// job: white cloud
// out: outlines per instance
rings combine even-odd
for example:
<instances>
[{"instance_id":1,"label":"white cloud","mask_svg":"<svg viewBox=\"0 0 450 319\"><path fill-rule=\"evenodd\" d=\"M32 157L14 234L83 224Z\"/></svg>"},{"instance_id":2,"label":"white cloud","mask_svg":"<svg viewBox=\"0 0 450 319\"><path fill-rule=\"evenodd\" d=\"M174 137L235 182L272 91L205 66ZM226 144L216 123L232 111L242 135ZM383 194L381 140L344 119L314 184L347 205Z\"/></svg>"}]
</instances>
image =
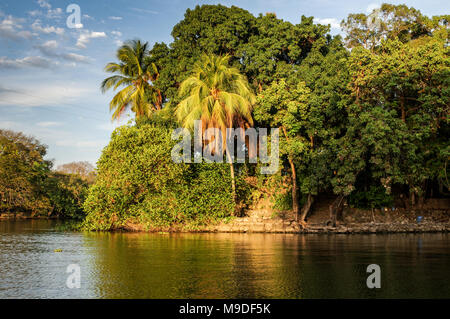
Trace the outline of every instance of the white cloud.
<instances>
[{"instance_id":1,"label":"white cloud","mask_svg":"<svg viewBox=\"0 0 450 319\"><path fill-rule=\"evenodd\" d=\"M37 83L33 86L26 89L0 87L0 105L7 106L32 107L39 106L51 106L60 107L63 105L71 103L79 103L79 99L84 96L93 94L97 92L97 88L89 88L75 85L55 84L49 84Z\"/></svg>"},{"instance_id":2,"label":"white cloud","mask_svg":"<svg viewBox=\"0 0 450 319\"><path fill-rule=\"evenodd\" d=\"M91 61L91 60L89 57L82 55L74 53L64 53L59 56L66 60L76 62L87 63Z\"/></svg>"},{"instance_id":3,"label":"white cloud","mask_svg":"<svg viewBox=\"0 0 450 319\"><path fill-rule=\"evenodd\" d=\"M114 20L122 20L123 18L119 16L110 16L109 19Z\"/></svg>"},{"instance_id":4,"label":"white cloud","mask_svg":"<svg viewBox=\"0 0 450 319\"><path fill-rule=\"evenodd\" d=\"M131 10L142 13L155 14L159 14L159 12L152 10L137 8L131 8Z\"/></svg>"},{"instance_id":5,"label":"white cloud","mask_svg":"<svg viewBox=\"0 0 450 319\"><path fill-rule=\"evenodd\" d=\"M113 35L115 39L114 38L114 42L117 46L121 46L123 45L123 41L120 39L119 39L122 35L123 34L119 31L111 31L111 35Z\"/></svg>"},{"instance_id":6,"label":"white cloud","mask_svg":"<svg viewBox=\"0 0 450 319\"><path fill-rule=\"evenodd\" d=\"M38 18L31 26L33 31L42 33L47 34L54 33L58 35L60 35L64 34L64 29L62 28L51 26L42 27L41 22Z\"/></svg>"},{"instance_id":7,"label":"white cloud","mask_svg":"<svg viewBox=\"0 0 450 319\"><path fill-rule=\"evenodd\" d=\"M77 47L82 48L86 48L91 39L98 38L105 38L106 36L105 32L99 32L91 31L85 30L87 31L84 31L80 34L76 44Z\"/></svg>"},{"instance_id":8,"label":"white cloud","mask_svg":"<svg viewBox=\"0 0 450 319\"><path fill-rule=\"evenodd\" d=\"M42 122L40 122L36 123L37 126L42 127L55 127L62 126L63 124L62 122L46 121Z\"/></svg>"},{"instance_id":9,"label":"white cloud","mask_svg":"<svg viewBox=\"0 0 450 319\"><path fill-rule=\"evenodd\" d=\"M56 18L60 18L62 16L63 12L64 11L60 8L56 8L54 9L53 10L51 5L48 1L44 0L38 0L37 2L42 9L46 9L47 11L46 17L50 19ZM36 10L31 12L35 13L33 14L35 15L42 14L38 11Z\"/></svg>"},{"instance_id":10,"label":"white cloud","mask_svg":"<svg viewBox=\"0 0 450 319\"><path fill-rule=\"evenodd\" d=\"M38 3L41 8L51 9L51 6L48 1L44 0L37 0Z\"/></svg>"},{"instance_id":11,"label":"white cloud","mask_svg":"<svg viewBox=\"0 0 450 319\"><path fill-rule=\"evenodd\" d=\"M58 44L56 40L50 40L41 45L37 45L36 48L40 50L44 55L51 57L55 57L60 58L67 61L74 62L86 63L90 62L91 59L89 57L74 53L71 53L59 52L58 48Z\"/></svg>"},{"instance_id":12,"label":"white cloud","mask_svg":"<svg viewBox=\"0 0 450 319\"><path fill-rule=\"evenodd\" d=\"M31 17L35 17L41 14L42 13L38 10L31 10L33 11L28 11L28 13Z\"/></svg>"},{"instance_id":13,"label":"white cloud","mask_svg":"<svg viewBox=\"0 0 450 319\"><path fill-rule=\"evenodd\" d=\"M30 67L49 68L53 66L58 63L53 63L49 60L39 56L29 56L21 59L17 58L18 59L11 59L7 57L0 57L0 68L17 68Z\"/></svg>"},{"instance_id":14,"label":"white cloud","mask_svg":"<svg viewBox=\"0 0 450 319\"><path fill-rule=\"evenodd\" d=\"M47 13L47 18L51 19L54 18L60 18L62 16L63 12L61 8L58 8L54 9L49 9Z\"/></svg>"},{"instance_id":15,"label":"white cloud","mask_svg":"<svg viewBox=\"0 0 450 319\"><path fill-rule=\"evenodd\" d=\"M38 49L45 55L49 56L54 57L58 55L56 52L57 48L58 48L58 44L56 40L49 40L43 44L35 46Z\"/></svg>"},{"instance_id":16,"label":"white cloud","mask_svg":"<svg viewBox=\"0 0 450 319\"><path fill-rule=\"evenodd\" d=\"M50 40L46 42L45 42L41 47L47 50L52 50L57 48L58 46L58 44L56 40Z\"/></svg>"},{"instance_id":17,"label":"white cloud","mask_svg":"<svg viewBox=\"0 0 450 319\"><path fill-rule=\"evenodd\" d=\"M340 27L340 22L335 18L314 18L314 23L316 23L324 25L330 25L331 28L335 29L339 29Z\"/></svg>"},{"instance_id":18,"label":"white cloud","mask_svg":"<svg viewBox=\"0 0 450 319\"><path fill-rule=\"evenodd\" d=\"M26 31L22 30L23 28L22 24L25 20L21 18L16 18L10 15L7 15L0 23L0 37L16 40L19 39L24 38L28 39L32 37L32 35L30 31Z\"/></svg>"}]
</instances>

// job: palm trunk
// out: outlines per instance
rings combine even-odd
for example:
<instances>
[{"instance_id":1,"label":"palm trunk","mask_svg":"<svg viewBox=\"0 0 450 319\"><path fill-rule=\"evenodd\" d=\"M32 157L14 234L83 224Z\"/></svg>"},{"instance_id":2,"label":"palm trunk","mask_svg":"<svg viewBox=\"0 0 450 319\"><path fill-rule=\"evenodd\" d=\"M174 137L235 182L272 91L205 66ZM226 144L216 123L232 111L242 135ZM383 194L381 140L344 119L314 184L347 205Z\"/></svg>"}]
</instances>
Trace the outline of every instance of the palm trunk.
<instances>
[{"instance_id":1,"label":"palm trunk","mask_svg":"<svg viewBox=\"0 0 450 319\"><path fill-rule=\"evenodd\" d=\"M296 173L295 166L293 161L290 157L288 160L291 168L292 176L292 205L293 211L295 215L297 222L299 219L299 207L298 203L297 190Z\"/></svg>"},{"instance_id":2,"label":"palm trunk","mask_svg":"<svg viewBox=\"0 0 450 319\"><path fill-rule=\"evenodd\" d=\"M235 173L233 164L232 160L231 155L229 152L228 147L226 147L226 152L230 167L231 182L232 190L232 195L234 207L233 210L233 215L234 215L236 208L236 192L235 177Z\"/></svg>"},{"instance_id":3,"label":"palm trunk","mask_svg":"<svg viewBox=\"0 0 450 319\"><path fill-rule=\"evenodd\" d=\"M232 190L232 195L234 204L236 204L236 192L235 179L235 175L233 163L230 163L230 172L231 176Z\"/></svg>"}]
</instances>

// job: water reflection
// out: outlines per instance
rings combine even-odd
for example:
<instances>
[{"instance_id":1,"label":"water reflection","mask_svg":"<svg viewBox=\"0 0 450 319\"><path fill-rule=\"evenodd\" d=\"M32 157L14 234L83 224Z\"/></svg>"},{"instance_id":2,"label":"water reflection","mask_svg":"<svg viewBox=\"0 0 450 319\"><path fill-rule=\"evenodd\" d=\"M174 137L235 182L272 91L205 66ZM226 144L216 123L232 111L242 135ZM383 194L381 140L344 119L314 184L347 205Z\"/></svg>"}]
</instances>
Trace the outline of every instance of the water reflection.
<instances>
[{"instance_id":1,"label":"water reflection","mask_svg":"<svg viewBox=\"0 0 450 319\"><path fill-rule=\"evenodd\" d=\"M148 234L126 233L78 233L53 231L51 221L26 221L22 222L0 222L0 297L39 298L274 298L385 298L401 297L430 298L450 297L450 291L448 270L450 265L449 234L343 235L244 234ZM82 267L81 289L69 289L65 287L66 267L71 263L77 263ZM382 288L370 290L366 286L366 266L373 263L380 264L382 275ZM63 249L63 253L54 253L57 248Z\"/></svg>"}]
</instances>

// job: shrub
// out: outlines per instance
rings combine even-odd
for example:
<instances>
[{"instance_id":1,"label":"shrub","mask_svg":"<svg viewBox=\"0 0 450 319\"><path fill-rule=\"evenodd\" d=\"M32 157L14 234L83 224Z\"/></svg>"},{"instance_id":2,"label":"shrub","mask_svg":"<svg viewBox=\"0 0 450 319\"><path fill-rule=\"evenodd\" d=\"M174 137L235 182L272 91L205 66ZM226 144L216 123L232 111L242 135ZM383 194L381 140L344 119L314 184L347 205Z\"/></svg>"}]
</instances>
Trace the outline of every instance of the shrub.
<instances>
[{"instance_id":1,"label":"shrub","mask_svg":"<svg viewBox=\"0 0 450 319\"><path fill-rule=\"evenodd\" d=\"M349 202L352 207L368 209L369 208L373 208L388 207L392 205L393 199L392 195L386 193L385 188L381 186L370 186L369 191L356 191L349 195Z\"/></svg>"},{"instance_id":2,"label":"shrub","mask_svg":"<svg viewBox=\"0 0 450 319\"><path fill-rule=\"evenodd\" d=\"M56 215L60 218L82 220L85 216L83 209L83 205L88 189L88 183L79 176L74 174L65 174L54 172L56 173L50 173L46 183L46 192L53 209L52 214Z\"/></svg>"},{"instance_id":3,"label":"shrub","mask_svg":"<svg viewBox=\"0 0 450 319\"><path fill-rule=\"evenodd\" d=\"M201 224L220 219L230 215L234 205L232 200L230 176L228 164L177 164L172 161L171 151L176 142L171 140L171 132L169 128L153 124L143 124L138 126L124 126L117 129L112 135L110 143L103 151L98 164L98 174L96 182L90 189L84 207L87 214L84 225L86 229L95 230L108 230L122 227L128 223L138 223L148 228L168 227L176 225Z\"/></svg>"}]
</instances>

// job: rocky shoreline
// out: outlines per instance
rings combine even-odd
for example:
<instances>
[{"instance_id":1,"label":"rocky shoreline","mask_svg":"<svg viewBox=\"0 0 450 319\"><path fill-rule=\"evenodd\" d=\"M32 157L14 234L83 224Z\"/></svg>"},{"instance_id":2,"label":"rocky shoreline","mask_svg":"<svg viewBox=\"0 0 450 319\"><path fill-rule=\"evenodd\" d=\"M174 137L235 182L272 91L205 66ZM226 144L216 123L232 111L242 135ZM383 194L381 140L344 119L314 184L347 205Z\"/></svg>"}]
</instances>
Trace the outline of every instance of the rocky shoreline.
<instances>
[{"instance_id":1,"label":"rocky shoreline","mask_svg":"<svg viewBox=\"0 0 450 319\"><path fill-rule=\"evenodd\" d=\"M129 222L120 230L136 232L200 232L223 233L286 233L309 234L361 234L406 233L450 232L450 215L448 210L414 212L402 210L386 213L379 210L374 211L347 209L343 219L337 223L336 227L330 227L327 214L317 214L312 216L305 227L300 226L291 212L275 214L268 209L250 210L245 217L236 217L226 222L222 222L217 224L193 227L180 226L164 228L145 229L139 224ZM417 221L417 216L421 216L420 221Z\"/></svg>"},{"instance_id":2,"label":"rocky shoreline","mask_svg":"<svg viewBox=\"0 0 450 319\"><path fill-rule=\"evenodd\" d=\"M349 224L339 225L335 227L327 226L316 226L316 225L304 228L297 225L287 225L281 228L263 229L255 229L252 227L239 228L222 226L210 227L201 231L210 232L220 232L243 233L289 233L312 234L368 234L391 233L421 233L444 232L450 232L450 223L442 223L404 224L369 223L365 223L361 224Z\"/></svg>"},{"instance_id":3,"label":"rocky shoreline","mask_svg":"<svg viewBox=\"0 0 450 319\"><path fill-rule=\"evenodd\" d=\"M417 233L450 232L450 209L407 210L403 209L387 210L362 210L347 208L335 227L330 226L329 215L326 211L316 211L308 218L306 227L302 227L296 220L291 212L281 212L275 213L271 210L264 207L251 209L244 217L235 217L230 220L214 224L201 226L181 225L171 227L147 229L144 225L130 221L114 230L118 231L141 232L201 232L234 233L287 233L310 234L369 234L392 233ZM24 214L4 214L0 214L0 220L52 219L45 216L31 216Z\"/></svg>"},{"instance_id":4,"label":"rocky shoreline","mask_svg":"<svg viewBox=\"0 0 450 319\"><path fill-rule=\"evenodd\" d=\"M403 209L387 210L362 210L349 208L345 209L341 220L337 222L336 228L329 225L329 214L325 211L314 213L307 221L307 226L303 227L297 223L292 213L287 212L275 214L271 211L263 208L250 211L247 216L234 219L227 223L205 227L204 231L217 232L266 233L300 233L304 234L313 233L360 234L389 233L413 233L436 232L450 232L450 209L408 210Z\"/></svg>"},{"instance_id":5,"label":"rocky shoreline","mask_svg":"<svg viewBox=\"0 0 450 319\"><path fill-rule=\"evenodd\" d=\"M414 233L437 232L450 232L450 222L443 223L439 222L403 223L379 223L375 222L361 223L343 223L339 224L335 227L330 226L313 224L303 228L294 221L290 222L276 223L262 223L248 224L239 220L226 224L221 224L214 226L209 226L199 231L212 232L259 233L289 233L316 234L320 233L339 234L364 234L387 233Z\"/></svg>"},{"instance_id":6,"label":"rocky shoreline","mask_svg":"<svg viewBox=\"0 0 450 319\"><path fill-rule=\"evenodd\" d=\"M394 224L380 223L340 224L335 227L327 226L313 225L303 228L295 223L289 223L270 225L268 224L240 225L240 221L223 224L192 228L179 227L161 228L156 228L149 230L144 229L141 225L133 224L129 224L117 230L131 232L159 232L182 233L196 233L200 232L209 233L253 233L284 234L379 234L402 233L450 233L450 223L437 223L431 222L418 224L410 223L402 224L392 223Z\"/></svg>"}]
</instances>

